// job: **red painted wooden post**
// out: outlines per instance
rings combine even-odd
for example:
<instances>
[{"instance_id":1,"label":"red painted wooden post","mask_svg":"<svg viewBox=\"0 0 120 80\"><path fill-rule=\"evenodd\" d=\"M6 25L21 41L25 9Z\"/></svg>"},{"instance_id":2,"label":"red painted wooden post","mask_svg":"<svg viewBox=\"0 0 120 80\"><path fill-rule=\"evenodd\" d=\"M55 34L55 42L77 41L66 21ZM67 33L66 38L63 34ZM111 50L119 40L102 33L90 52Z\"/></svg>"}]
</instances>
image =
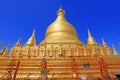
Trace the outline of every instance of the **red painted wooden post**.
<instances>
[{"instance_id":1,"label":"red painted wooden post","mask_svg":"<svg viewBox=\"0 0 120 80\"><path fill-rule=\"evenodd\" d=\"M72 80L77 80L76 71L77 73L77 63L75 62L75 58L71 58L71 65L72 71L74 75L72 78Z\"/></svg>"},{"instance_id":2,"label":"red painted wooden post","mask_svg":"<svg viewBox=\"0 0 120 80\"><path fill-rule=\"evenodd\" d=\"M107 66L103 58L101 58L103 57L99 58L98 62L98 66L99 66L102 79L103 80L107 80L105 76L107 74L108 74Z\"/></svg>"},{"instance_id":3,"label":"red painted wooden post","mask_svg":"<svg viewBox=\"0 0 120 80\"><path fill-rule=\"evenodd\" d=\"M13 80L16 80L16 75L19 67L20 61L18 61L16 67L15 72L13 78Z\"/></svg>"}]
</instances>

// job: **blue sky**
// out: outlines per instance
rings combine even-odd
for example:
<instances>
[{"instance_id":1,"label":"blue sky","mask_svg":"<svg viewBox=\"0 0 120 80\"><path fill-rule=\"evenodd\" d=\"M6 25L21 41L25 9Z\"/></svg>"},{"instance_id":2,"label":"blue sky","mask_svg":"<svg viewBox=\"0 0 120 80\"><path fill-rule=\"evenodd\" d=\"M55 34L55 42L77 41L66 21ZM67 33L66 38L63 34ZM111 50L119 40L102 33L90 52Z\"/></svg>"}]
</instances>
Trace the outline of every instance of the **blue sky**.
<instances>
[{"instance_id":1,"label":"blue sky","mask_svg":"<svg viewBox=\"0 0 120 80\"><path fill-rule=\"evenodd\" d=\"M79 36L79 39L84 43L88 42L87 41L87 29L89 28L93 36L98 43L101 44L101 38L103 37L105 41L110 47L111 47L113 43L119 52L120 52L120 48L119 44L120 38L120 0L0 0L0 41L2 42L2 46L0 48L3 48L5 45L10 44L10 49L17 41L19 37L21 40L21 44L23 45L28 39L31 36L33 29L36 29L36 34L37 44L39 44L44 38L45 32L48 26L55 20L56 16L56 12L61 4L66 13L65 15L67 20L75 27Z\"/></svg>"}]
</instances>

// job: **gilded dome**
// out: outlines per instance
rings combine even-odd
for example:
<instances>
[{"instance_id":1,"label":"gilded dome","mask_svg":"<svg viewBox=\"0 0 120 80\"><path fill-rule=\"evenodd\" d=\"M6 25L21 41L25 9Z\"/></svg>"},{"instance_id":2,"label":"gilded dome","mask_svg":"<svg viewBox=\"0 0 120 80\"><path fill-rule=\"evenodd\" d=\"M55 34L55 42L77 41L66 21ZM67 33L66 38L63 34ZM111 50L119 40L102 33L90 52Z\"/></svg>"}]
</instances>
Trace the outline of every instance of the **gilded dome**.
<instances>
[{"instance_id":1,"label":"gilded dome","mask_svg":"<svg viewBox=\"0 0 120 80\"><path fill-rule=\"evenodd\" d=\"M79 41L78 38L75 28L65 19L64 14L65 14L64 10L60 7L60 8L57 12L57 17L55 21L47 28L45 36L45 40L44 41L49 43L54 42L58 43L63 42L79 42L81 44L83 43Z\"/></svg>"}]
</instances>

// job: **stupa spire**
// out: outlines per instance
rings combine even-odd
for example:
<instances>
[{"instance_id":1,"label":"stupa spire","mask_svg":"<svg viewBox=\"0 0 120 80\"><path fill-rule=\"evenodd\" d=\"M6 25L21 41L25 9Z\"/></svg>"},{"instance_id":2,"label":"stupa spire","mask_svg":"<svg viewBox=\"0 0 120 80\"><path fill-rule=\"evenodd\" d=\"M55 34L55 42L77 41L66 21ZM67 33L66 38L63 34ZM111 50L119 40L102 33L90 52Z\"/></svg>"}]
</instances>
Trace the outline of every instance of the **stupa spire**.
<instances>
[{"instance_id":1,"label":"stupa spire","mask_svg":"<svg viewBox=\"0 0 120 80\"><path fill-rule=\"evenodd\" d=\"M58 17L60 15L64 15L65 14L64 9L63 11L61 4L60 7L57 12Z\"/></svg>"},{"instance_id":2,"label":"stupa spire","mask_svg":"<svg viewBox=\"0 0 120 80\"><path fill-rule=\"evenodd\" d=\"M88 40L87 45L98 45L98 44L92 36L89 29L88 30Z\"/></svg>"},{"instance_id":3,"label":"stupa spire","mask_svg":"<svg viewBox=\"0 0 120 80\"><path fill-rule=\"evenodd\" d=\"M118 53L115 47L113 46L115 45L112 45L113 53L113 55L118 55Z\"/></svg>"},{"instance_id":4,"label":"stupa spire","mask_svg":"<svg viewBox=\"0 0 120 80\"><path fill-rule=\"evenodd\" d=\"M61 5L57 12L57 17L56 21L66 21L65 17L64 16L65 12L62 8L62 7Z\"/></svg>"},{"instance_id":5,"label":"stupa spire","mask_svg":"<svg viewBox=\"0 0 120 80\"><path fill-rule=\"evenodd\" d=\"M89 29L88 30L88 37L92 38L90 37L92 37Z\"/></svg>"},{"instance_id":6,"label":"stupa spire","mask_svg":"<svg viewBox=\"0 0 120 80\"><path fill-rule=\"evenodd\" d=\"M8 52L9 44L4 48L3 55L1 56L8 56Z\"/></svg>"},{"instance_id":7,"label":"stupa spire","mask_svg":"<svg viewBox=\"0 0 120 80\"><path fill-rule=\"evenodd\" d=\"M37 31L33 30L32 36L29 38L25 45L35 46L36 45L35 32Z\"/></svg>"},{"instance_id":8,"label":"stupa spire","mask_svg":"<svg viewBox=\"0 0 120 80\"><path fill-rule=\"evenodd\" d=\"M15 45L16 46L20 46L20 37Z\"/></svg>"},{"instance_id":9,"label":"stupa spire","mask_svg":"<svg viewBox=\"0 0 120 80\"><path fill-rule=\"evenodd\" d=\"M107 45L102 37L102 46L104 47L108 46Z\"/></svg>"}]
</instances>

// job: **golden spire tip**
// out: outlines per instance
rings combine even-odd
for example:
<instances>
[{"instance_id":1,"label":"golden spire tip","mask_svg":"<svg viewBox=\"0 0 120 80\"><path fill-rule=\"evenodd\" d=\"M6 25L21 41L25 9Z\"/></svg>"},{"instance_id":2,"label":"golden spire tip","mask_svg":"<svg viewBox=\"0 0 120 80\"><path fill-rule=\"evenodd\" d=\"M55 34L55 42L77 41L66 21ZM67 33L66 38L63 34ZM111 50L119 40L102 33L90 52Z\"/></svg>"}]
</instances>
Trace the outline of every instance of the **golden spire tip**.
<instances>
[{"instance_id":1,"label":"golden spire tip","mask_svg":"<svg viewBox=\"0 0 120 80\"><path fill-rule=\"evenodd\" d=\"M26 43L26 45L36 45L35 32L36 32L34 28L32 35L28 40Z\"/></svg>"},{"instance_id":2,"label":"golden spire tip","mask_svg":"<svg viewBox=\"0 0 120 80\"><path fill-rule=\"evenodd\" d=\"M20 42L20 38L18 38L18 42Z\"/></svg>"},{"instance_id":3,"label":"golden spire tip","mask_svg":"<svg viewBox=\"0 0 120 80\"><path fill-rule=\"evenodd\" d=\"M57 15L64 15L65 14L64 9L63 11L61 4L60 7L57 12Z\"/></svg>"},{"instance_id":4,"label":"golden spire tip","mask_svg":"<svg viewBox=\"0 0 120 80\"><path fill-rule=\"evenodd\" d=\"M20 46L20 38L18 38L18 40L16 44L14 45L16 46Z\"/></svg>"},{"instance_id":5,"label":"golden spire tip","mask_svg":"<svg viewBox=\"0 0 120 80\"><path fill-rule=\"evenodd\" d=\"M31 37L35 37L36 30L34 29Z\"/></svg>"},{"instance_id":6,"label":"golden spire tip","mask_svg":"<svg viewBox=\"0 0 120 80\"><path fill-rule=\"evenodd\" d=\"M36 30L34 28L33 33L36 33Z\"/></svg>"},{"instance_id":7,"label":"golden spire tip","mask_svg":"<svg viewBox=\"0 0 120 80\"><path fill-rule=\"evenodd\" d=\"M102 44L106 44L103 37L102 38Z\"/></svg>"},{"instance_id":8,"label":"golden spire tip","mask_svg":"<svg viewBox=\"0 0 120 80\"><path fill-rule=\"evenodd\" d=\"M62 9L62 5L60 3L60 8L58 9Z\"/></svg>"},{"instance_id":9,"label":"golden spire tip","mask_svg":"<svg viewBox=\"0 0 120 80\"><path fill-rule=\"evenodd\" d=\"M89 28L88 31L88 36L91 37L91 34Z\"/></svg>"},{"instance_id":10,"label":"golden spire tip","mask_svg":"<svg viewBox=\"0 0 120 80\"><path fill-rule=\"evenodd\" d=\"M98 44L92 36L89 29L88 30L88 39L87 44L92 45L98 45Z\"/></svg>"},{"instance_id":11,"label":"golden spire tip","mask_svg":"<svg viewBox=\"0 0 120 80\"><path fill-rule=\"evenodd\" d=\"M115 45L112 45L113 53L114 55L118 55L118 53L115 47L113 46Z\"/></svg>"}]
</instances>

